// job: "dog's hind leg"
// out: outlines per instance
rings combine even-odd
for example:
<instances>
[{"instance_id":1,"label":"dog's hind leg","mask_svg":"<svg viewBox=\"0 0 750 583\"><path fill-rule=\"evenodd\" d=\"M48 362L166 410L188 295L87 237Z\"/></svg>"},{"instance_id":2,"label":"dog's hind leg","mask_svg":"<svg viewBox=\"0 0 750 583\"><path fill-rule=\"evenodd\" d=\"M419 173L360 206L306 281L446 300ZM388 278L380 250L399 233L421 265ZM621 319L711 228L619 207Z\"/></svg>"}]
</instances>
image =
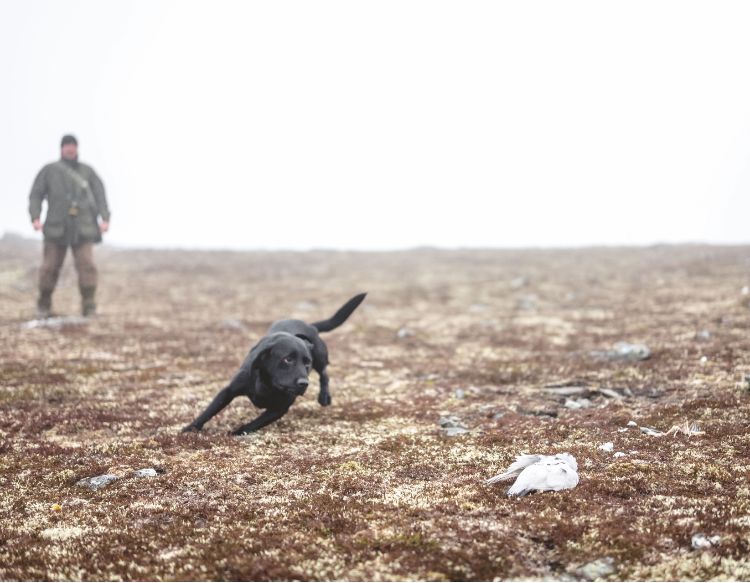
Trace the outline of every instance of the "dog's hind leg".
<instances>
[{"instance_id":1,"label":"dog's hind leg","mask_svg":"<svg viewBox=\"0 0 750 583\"><path fill-rule=\"evenodd\" d=\"M285 414L287 413L288 409L278 410L271 410L269 409L260 414L256 419L232 432L233 435L242 435L256 431L277 420Z\"/></svg>"},{"instance_id":2,"label":"dog's hind leg","mask_svg":"<svg viewBox=\"0 0 750 583\"><path fill-rule=\"evenodd\" d=\"M327 372L325 367L319 371L320 385L320 389L318 397L318 401L321 406L326 406L330 405L332 400L329 391L329 377Z\"/></svg>"}]
</instances>

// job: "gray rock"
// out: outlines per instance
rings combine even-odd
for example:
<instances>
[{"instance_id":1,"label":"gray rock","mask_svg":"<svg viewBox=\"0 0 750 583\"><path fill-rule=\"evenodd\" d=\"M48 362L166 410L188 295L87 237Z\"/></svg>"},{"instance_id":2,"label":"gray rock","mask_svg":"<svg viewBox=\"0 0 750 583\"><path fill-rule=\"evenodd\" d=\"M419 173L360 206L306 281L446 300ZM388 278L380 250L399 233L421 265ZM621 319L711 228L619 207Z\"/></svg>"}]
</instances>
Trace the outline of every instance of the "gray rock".
<instances>
[{"instance_id":1,"label":"gray rock","mask_svg":"<svg viewBox=\"0 0 750 583\"><path fill-rule=\"evenodd\" d=\"M225 329L229 330L240 331L245 331L245 326L240 320L236 319L226 319L221 322L220 326Z\"/></svg>"},{"instance_id":2,"label":"gray rock","mask_svg":"<svg viewBox=\"0 0 750 583\"><path fill-rule=\"evenodd\" d=\"M696 339L699 340L703 341L708 340L711 338L711 332L708 330L702 330L696 333Z\"/></svg>"},{"instance_id":3,"label":"gray rock","mask_svg":"<svg viewBox=\"0 0 750 583\"><path fill-rule=\"evenodd\" d=\"M718 535L710 536L710 537L702 533L698 533L692 536L691 543L692 548L696 550L701 550L711 548L720 544L721 537Z\"/></svg>"},{"instance_id":4,"label":"gray rock","mask_svg":"<svg viewBox=\"0 0 750 583\"><path fill-rule=\"evenodd\" d=\"M641 344L633 344L625 342L619 342L614 345L614 351L618 357L628 360L644 360L650 358L651 352L647 345Z\"/></svg>"},{"instance_id":5,"label":"gray rock","mask_svg":"<svg viewBox=\"0 0 750 583\"><path fill-rule=\"evenodd\" d=\"M536 309L537 299L536 295L531 294L522 297L517 300L516 304L518 309L522 310L526 310L530 311Z\"/></svg>"},{"instance_id":6,"label":"gray rock","mask_svg":"<svg viewBox=\"0 0 750 583\"><path fill-rule=\"evenodd\" d=\"M440 416L439 421L440 426L444 428L453 427L462 427L464 426L459 418L451 415L452 416Z\"/></svg>"},{"instance_id":7,"label":"gray rock","mask_svg":"<svg viewBox=\"0 0 750 583\"><path fill-rule=\"evenodd\" d=\"M452 437L459 435L469 433L469 429L462 427L449 427L444 429L445 436Z\"/></svg>"},{"instance_id":8,"label":"gray rock","mask_svg":"<svg viewBox=\"0 0 750 583\"><path fill-rule=\"evenodd\" d=\"M578 574L586 580L593 580L609 576L615 572L614 559L611 557L603 557L605 558L598 559L583 566L578 570Z\"/></svg>"},{"instance_id":9,"label":"gray rock","mask_svg":"<svg viewBox=\"0 0 750 583\"><path fill-rule=\"evenodd\" d=\"M106 486L112 482L118 479L118 476L111 474L104 474L96 477L80 479L76 484L76 485L87 488L91 490L98 490Z\"/></svg>"},{"instance_id":10,"label":"gray rock","mask_svg":"<svg viewBox=\"0 0 750 583\"><path fill-rule=\"evenodd\" d=\"M449 437L453 437L462 434L469 433L469 429L464 425L458 417L454 416L444 416L439 418L439 423L445 435Z\"/></svg>"},{"instance_id":11,"label":"gray rock","mask_svg":"<svg viewBox=\"0 0 750 583\"><path fill-rule=\"evenodd\" d=\"M397 334L396 334L399 339L403 339L414 335L412 331L408 328L407 327L403 327L398 330Z\"/></svg>"},{"instance_id":12,"label":"gray rock","mask_svg":"<svg viewBox=\"0 0 750 583\"><path fill-rule=\"evenodd\" d=\"M593 407L593 404L591 400L587 398L583 398L573 399L566 398L565 402L563 406L566 408L574 410L580 409L584 409Z\"/></svg>"},{"instance_id":13,"label":"gray rock","mask_svg":"<svg viewBox=\"0 0 750 583\"><path fill-rule=\"evenodd\" d=\"M664 433L652 428L643 426L639 428L641 432L647 435L657 437L662 436L665 434Z\"/></svg>"},{"instance_id":14,"label":"gray rock","mask_svg":"<svg viewBox=\"0 0 750 583\"><path fill-rule=\"evenodd\" d=\"M605 452L609 452L613 451L614 447L614 446L613 442L607 442L599 446L599 449L605 451Z\"/></svg>"},{"instance_id":15,"label":"gray rock","mask_svg":"<svg viewBox=\"0 0 750 583\"><path fill-rule=\"evenodd\" d=\"M454 397L457 399L464 399L465 397L465 392L463 389L459 388L457 389L456 389L454 393Z\"/></svg>"},{"instance_id":16,"label":"gray rock","mask_svg":"<svg viewBox=\"0 0 750 583\"><path fill-rule=\"evenodd\" d=\"M614 345L612 350L606 351L595 351L591 353L593 357L614 361L618 360L629 361L636 361L645 360L651 357L651 352L647 345L641 344L634 344L626 342L619 342Z\"/></svg>"},{"instance_id":17,"label":"gray rock","mask_svg":"<svg viewBox=\"0 0 750 583\"><path fill-rule=\"evenodd\" d=\"M626 397L632 397L634 396L632 392L629 388L618 389L614 389L601 387L598 390L599 393L606 397L615 399L620 400Z\"/></svg>"},{"instance_id":18,"label":"gray rock","mask_svg":"<svg viewBox=\"0 0 750 583\"><path fill-rule=\"evenodd\" d=\"M158 473L156 469L152 468L144 468L138 470L134 472L134 476L139 478L150 477L155 477Z\"/></svg>"},{"instance_id":19,"label":"gray rock","mask_svg":"<svg viewBox=\"0 0 750 583\"><path fill-rule=\"evenodd\" d=\"M525 287L529 283L529 279L525 276L521 276L513 279L510 283L511 288L515 289L519 289Z\"/></svg>"},{"instance_id":20,"label":"gray rock","mask_svg":"<svg viewBox=\"0 0 750 583\"><path fill-rule=\"evenodd\" d=\"M82 316L63 316L59 317L54 317L31 320L21 325L23 329L45 328L56 329L60 329L66 327L71 327L82 326L88 324L90 320Z\"/></svg>"},{"instance_id":21,"label":"gray rock","mask_svg":"<svg viewBox=\"0 0 750 583\"><path fill-rule=\"evenodd\" d=\"M589 393L590 391L587 387L581 386L565 386L563 387L545 387L544 390L549 393L560 396L564 396L566 397L576 395L583 395Z\"/></svg>"},{"instance_id":22,"label":"gray rock","mask_svg":"<svg viewBox=\"0 0 750 583\"><path fill-rule=\"evenodd\" d=\"M627 423L627 427L636 427L638 426L636 422L632 420L631 420Z\"/></svg>"}]
</instances>

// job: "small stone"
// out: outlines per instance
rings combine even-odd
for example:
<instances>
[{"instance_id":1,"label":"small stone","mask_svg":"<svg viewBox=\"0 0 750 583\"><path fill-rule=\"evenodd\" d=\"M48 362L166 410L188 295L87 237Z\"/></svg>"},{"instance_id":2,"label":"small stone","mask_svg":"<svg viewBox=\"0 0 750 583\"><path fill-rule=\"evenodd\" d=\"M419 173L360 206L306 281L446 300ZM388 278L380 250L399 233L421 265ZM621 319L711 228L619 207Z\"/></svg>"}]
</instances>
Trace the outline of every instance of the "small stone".
<instances>
[{"instance_id":1,"label":"small stone","mask_svg":"<svg viewBox=\"0 0 750 583\"><path fill-rule=\"evenodd\" d=\"M156 469L152 468L144 468L138 470L134 472L134 476L139 478L148 477L155 477L158 473Z\"/></svg>"},{"instance_id":2,"label":"small stone","mask_svg":"<svg viewBox=\"0 0 750 583\"><path fill-rule=\"evenodd\" d=\"M20 326L24 329L45 328L55 329L59 329L67 327L73 327L86 325L89 323L89 319L81 316L59 316L61 317L42 318L29 321Z\"/></svg>"},{"instance_id":3,"label":"small stone","mask_svg":"<svg viewBox=\"0 0 750 583\"><path fill-rule=\"evenodd\" d=\"M439 422L440 426L444 428L449 427L462 427L463 425L458 417L450 415L452 416L440 416Z\"/></svg>"},{"instance_id":4,"label":"small stone","mask_svg":"<svg viewBox=\"0 0 750 583\"><path fill-rule=\"evenodd\" d=\"M703 365L705 365L708 361L708 357L704 356L702 356L699 362Z\"/></svg>"},{"instance_id":5,"label":"small stone","mask_svg":"<svg viewBox=\"0 0 750 583\"><path fill-rule=\"evenodd\" d=\"M118 479L118 476L111 474L104 474L96 477L80 479L75 485L85 487L91 490L98 490L106 486L112 482Z\"/></svg>"},{"instance_id":6,"label":"small stone","mask_svg":"<svg viewBox=\"0 0 750 583\"><path fill-rule=\"evenodd\" d=\"M709 537L702 533L698 533L693 535L691 541L692 548L698 550L707 549L719 545L721 538L719 535L714 535Z\"/></svg>"},{"instance_id":7,"label":"small stone","mask_svg":"<svg viewBox=\"0 0 750 583\"><path fill-rule=\"evenodd\" d=\"M470 432L468 429L464 427L449 427L444 429L445 436L452 437Z\"/></svg>"},{"instance_id":8,"label":"small stone","mask_svg":"<svg viewBox=\"0 0 750 583\"><path fill-rule=\"evenodd\" d=\"M572 399L566 398L565 402L563 406L566 408L574 410L581 409L590 408L594 405L590 400L586 398Z\"/></svg>"},{"instance_id":9,"label":"small stone","mask_svg":"<svg viewBox=\"0 0 750 583\"><path fill-rule=\"evenodd\" d=\"M599 449L604 451L606 452L610 452L613 450L614 446L613 442L607 442L599 446Z\"/></svg>"},{"instance_id":10,"label":"small stone","mask_svg":"<svg viewBox=\"0 0 750 583\"><path fill-rule=\"evenodd\" d=\"M606 388L599 388L598 392L606 397L615 399L619 400L623 399L623 396L615 390Z\"/></svg>"},{"instance_id":11,"label":"small stone","mask_svg":"<svg viewBox=\"0 0 750 583\"><path fill-rule=\"evenodd\" d=\"M511 280L510 285L512 289L519 289L526 286L529 282L528 278L524 276L514 278L515 279Z\"/></svg>"},{"instance_id":12,"label":"small stone","mask_svg":"<svg viewBox=\"0 0 750 583\"><path fill-rule=\"evenodd\" d=\"M397 335L398 339L402 339L413 336L413 332L408 328L407 327L403 327L398 330Z\"/></svg>"},{"instance_id":13,"label":"small stone","mask_svg":"<svg viewBox=\"0 0 750 583\"><path fill-rule=\"evenodd\" d=\"M699 340L706 341L704 340L709 340L711 337L711 332L708 330L702 330L696 333L696 339Z\"/></svg>"},{"instance_id":14,"label":"small stone","mask_svg":"<svg viewBox=\"0 0 750 583\"><path fill-rule=\"evenodd\" d=\"M535 309L536 307L537 296L532 294L521 297L517 301L517 305L518 309L530 311Z\"/></svg>"},{"instance_id":15,"label":"small stone","mask_svg":"<svg viewBox=\"0 0 750 583\"><path fill-rule=\"evenodd\" d=\"M606 557L601 559L598 559L585 565L578 570L578 574L587 580L593 580L605 577L614 573L615 572L614 559L610 557Z\"/></svg>"},{"instance_id":16,"label":"small stone","mask_svg":"<svg viewBox=\"0 0 750 583\"><path fill-rule=\"evenodd\" d=\"M583 386L548 386L543 389L549 393L560 396L565 396L582 395L588 393L589 389Z\"/></svg>"},{"instance_id":17,"label":"small stone","mask_svg":"<svg viewBox=\"0 0 750 583\"><path fill-rule=\"evenodd\" d=\"M446 436L451 437L458 435L464 434L469 432L469 430L461 421L457 416L442 416L438 421Z\"/></svg>"},{"instance_id":18,"label":"small stone","mask_svg":"<svg viewBox=\"0 0 750 583\"><path fill-rule=\"evenodd\" d=\"M627 427L636 427L638 426L636 422L632 420L631 420L627 423Z\"/></svg>"},{"instance_id":19,"label":"small stone","mask_svg":"<svg viewBox=\"0 0 750 583\"><path fill-rule=\"evenodd\" d=\"M619 342L614 345L614 351L618 357L628 360L645 360L651 357L651 351L645 344L633 344L625 342Z\"/></svg>"},{"instance_id":20,"label":"small stone","mask_svg":"<svg viewBox=\"0 0 750 583\"><path fill-rule=\"evenodd\" d=\"M457 399L464 399L465 397L465 392L463 389L459 388L460 389L456 389L454 393L454 397Z\"/></svg>"},{"instance_id":21,"label":"small stone","mask_svg":"<svg viewBox=\"0 0 750 583\"><path fill-rule=\"evenodd\" d=\"M656 437L665 435L664 434L664 433L649 427L641 426L643 427L640 427L641 432L647 435Z\"/></svg>"},{"instance_id":22,"label":"small stone","mask_svg":"<svg viewBox=\"0 0 750 583\"><path fill-rule=\"evenodd\" d=\"M245 326L240 320L236 319L226 319L221 322L221 327L228 330L241 331L245 331Z\"/></svg>"},{"instance_id":23,"label":"small stone","mask_svg":"<svg viewBox=\"0 0 750 583\"><path fill-rule=\"evenodd\" d=\"M615 453L614 453L613 457L616 458L626 457L625 456L627 455L623 452L619 451Z\"/></svg>"},{"instance_id":24,"label":"small stone","mask_svg":"<svg viewBox=\"0 0 750 583\"><path fill-rule=\"evenodd\" d=\"M750 286L743 286L740 291L741 295L750 295Z\"/></svg>"}]
</instances>

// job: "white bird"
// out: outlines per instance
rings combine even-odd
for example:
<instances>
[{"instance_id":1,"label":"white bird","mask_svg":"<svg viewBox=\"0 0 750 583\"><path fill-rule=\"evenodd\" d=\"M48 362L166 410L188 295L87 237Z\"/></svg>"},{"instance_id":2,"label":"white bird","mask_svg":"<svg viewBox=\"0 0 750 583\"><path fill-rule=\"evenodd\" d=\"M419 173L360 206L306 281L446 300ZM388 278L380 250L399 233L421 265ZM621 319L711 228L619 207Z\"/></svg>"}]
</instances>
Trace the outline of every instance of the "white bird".
<instances>
[{"instance_id":1,"label":"white bird","mask_svg":"<svg viewBox=\"0 0 750 583\"><path fill-rule=\"evenodd\" d=\"M508 496L523 496L533 491L556 491L573 488L579 483L578 467L575 459L570 453L563 453L552 456L542 455L523 455L517 456L516 461L504 472L487 480L485 484L491 484L515 478L517 479L507 492Z\"/></svg>"}]
</instances>

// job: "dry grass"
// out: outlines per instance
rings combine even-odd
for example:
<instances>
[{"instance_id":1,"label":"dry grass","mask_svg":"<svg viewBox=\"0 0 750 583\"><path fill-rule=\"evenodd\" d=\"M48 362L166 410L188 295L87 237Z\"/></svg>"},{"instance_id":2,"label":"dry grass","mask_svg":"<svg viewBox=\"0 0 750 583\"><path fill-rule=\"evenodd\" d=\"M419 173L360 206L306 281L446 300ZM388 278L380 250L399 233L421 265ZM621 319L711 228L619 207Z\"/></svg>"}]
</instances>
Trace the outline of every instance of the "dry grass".
<instances>
[{"instance_id":1,"label":"dry grass","mask_svg":"<svg viewBox=\"0 0 750 583\"><path fill-rule=\"evenodd\" d=\"M101 316L88 325L51 329L23 329L33 304L38 247L6 240L0 246L0 579L309 579L467 579L576 577L582 565L611 556L615 579L750 579L750 395L737 385L750 370L750 312L738 290L750 282L749 248L661 247L637 250L409 252L405 253L207 253L98 250L102 275ZM235 439L225 433L256 414L248 401L235 402L197 435L181 435L178 430L206 405L272 320L289 316L311 320L329 316L346 298L364 289L371 295L345 326L329 334L333 405L325 410L315 403L316 386L279 422L254 435ZM549 453L569 450L579 461L582 483L574 490L507 500L501 487L482 484L521 452ZM589 388L629 388L634 396L619 400L593 395L594 409L569 410L543 386L567 381ZM590 356L620 340L648 343L654 356L643 362L611 362ZM630 419L663 431L687 421L698 423L706 435L649 437L634 429L619 433ZM77 313L76 282L68 265L55 300L60 313ZM467 435L445 438L437 424L440 414L457 415L471 430ZM122 478L96 492L75 485L77 480L107 472ZM692 534L721 535L719 547L692 551ZM607 440L629 455L617 459L597 447ZM132 472L148 466L164 472L153 478L133 478Z\"/></svg>"}]
</instances>

